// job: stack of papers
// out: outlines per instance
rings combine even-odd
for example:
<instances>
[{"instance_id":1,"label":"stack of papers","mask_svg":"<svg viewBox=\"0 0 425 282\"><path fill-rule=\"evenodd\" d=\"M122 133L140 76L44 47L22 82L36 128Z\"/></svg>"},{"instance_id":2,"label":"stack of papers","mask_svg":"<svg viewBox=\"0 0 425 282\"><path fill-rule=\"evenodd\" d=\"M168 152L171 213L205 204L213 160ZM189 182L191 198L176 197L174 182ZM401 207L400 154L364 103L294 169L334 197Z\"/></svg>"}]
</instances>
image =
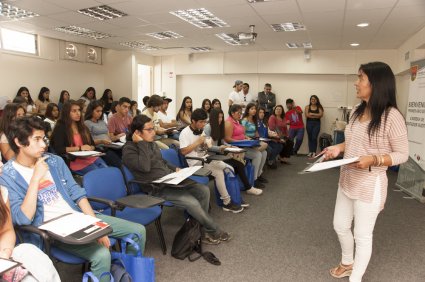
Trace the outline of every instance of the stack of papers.
<instances>
[{"instance_id":1,"label":"stack of papers","mask_svg":"<svg viewBox=\"0 0 425 282\"><path fill-rule=\"evenodd\" d=\"M306 168L302 171L300 173L314 172L328 169L345 165L356 162L358 161L359 157L350 158L331 161L323 161L323 157L321 157L314 163Z\"/></svg>"},{"instance_id":2,"label":"stack of papers","mask_svg":"<svg viewBox=\"0 0 425 282\"><path fill-rule=\"evenodd\" d=\"M177 185L183 181L185 179L191 176L192 175L201 168L203 167L201 166L193 166L181 169L177 172L172 173L165 176L154 181L152 182L155 183L164 183L168 184Z\"/></svg>"}]
</instances>

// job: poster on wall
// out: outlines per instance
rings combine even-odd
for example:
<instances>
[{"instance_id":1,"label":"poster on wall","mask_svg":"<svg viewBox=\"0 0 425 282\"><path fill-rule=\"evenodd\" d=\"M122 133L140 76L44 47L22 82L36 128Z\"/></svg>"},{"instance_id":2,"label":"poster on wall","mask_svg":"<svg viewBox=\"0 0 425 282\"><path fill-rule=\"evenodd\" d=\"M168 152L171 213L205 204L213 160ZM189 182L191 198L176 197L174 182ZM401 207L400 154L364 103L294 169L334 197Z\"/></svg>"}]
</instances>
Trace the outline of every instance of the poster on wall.
<instances>
[{"instance_id":1,"label":"poster on wall","mask_svg":"<svg viewBox=\"0 0 425 282\"><path fill-rule=\"evenodd\" d=\"M410 74L410 78L409 96L406 117L406 123L408 131L409 149L409 160L404 164L400 166L400 170L398 175L397 184L401 189L419 200L425 203L425 119L425 60L411 62Z\"/></svg>"}]
</instances>

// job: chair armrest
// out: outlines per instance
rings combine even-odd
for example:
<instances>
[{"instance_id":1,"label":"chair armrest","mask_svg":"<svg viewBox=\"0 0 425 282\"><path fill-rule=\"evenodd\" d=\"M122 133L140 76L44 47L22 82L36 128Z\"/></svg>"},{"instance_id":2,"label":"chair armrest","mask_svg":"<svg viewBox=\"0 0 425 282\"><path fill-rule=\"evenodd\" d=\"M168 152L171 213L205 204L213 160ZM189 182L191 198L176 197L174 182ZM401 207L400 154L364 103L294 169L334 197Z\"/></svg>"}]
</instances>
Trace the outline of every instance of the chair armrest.
<instances>
[{"instance_id":1,"label":"chair armrest","mask_svg":"<svg viewBox=\"0 0 425 282\"><path fill-rule=\"evenodd\" d=\"M205 160L204 158L195 157L191 157L189 156L184 158L187 158L185 159L198 160L202 162L202 166L203 164L204 166Z\"/></svg>"},{"instance_id":2,"label":"chair armrest","mask_svg":"<svg viewBox=\"0 0 425 282\"><path fill-rule=\"evenodd\" d=\"M95 202L107 205L108 206L111 208L111 216L115 216L116 214L116 210L119 209L119 208L116 203L117 202L108 199L96 197L87 197L88 201Z\"/></svg>"},{"instance_id":3,"label":"chair armrest","mask_svg":"<svg viewBox=\"0 0 425 282\"><path fill-rule=\"evenodd\" d=\"M127 189L128 195L132 195L135 194L134 191L135 190L131 188L131 185L134 184L138 185L139 189L144 193L148 194L152 192L153 188L153 186L151 182L140 180L132 179L134 180L129 180L127 183Z\"/></svg>"},{"instance_id":4,"label":"chair armrest","mask_svg":"<svg viewBox=\"0 0 425 282\"><path fill-rule=\"evenodd\" d=\"M17 235L20 241L23 242L20 232L24 232L33 233L38 235L42 238L45 251L45 252L50 258L50 244L52 240L51 238L46 231L44 231L35 226L31 225L15 225L14 227L17 232Z\"/></svg>"}]
</instances>

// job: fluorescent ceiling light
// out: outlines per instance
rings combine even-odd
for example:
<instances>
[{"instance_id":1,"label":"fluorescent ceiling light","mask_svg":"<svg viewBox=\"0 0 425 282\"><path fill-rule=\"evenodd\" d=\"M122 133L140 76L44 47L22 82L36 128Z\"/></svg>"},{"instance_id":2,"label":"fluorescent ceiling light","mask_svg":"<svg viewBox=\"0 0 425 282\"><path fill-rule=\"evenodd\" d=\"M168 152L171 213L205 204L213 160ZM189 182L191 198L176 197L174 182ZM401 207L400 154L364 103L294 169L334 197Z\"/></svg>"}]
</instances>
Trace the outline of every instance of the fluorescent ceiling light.
<instances>
[{"instance_id":1,"label":"fluorescent ceiling light","mask_svg":"<svg viewBox=\"0 0 425 282\"><path fill-rule=\"evenodd\" d=\"M125 13L106 5L101 5L103 6L100 6L88 8L78 10L78 12L87 16L98 19L99 20L105 20L127 16L129 15Z\"/></svg>"},{"instance_id":2,"label":"fluorescent ceiling light","mask_svg":"<svg viewBox=\"0 0 425 282\"><path fill-rule=\"evenodd\" d=\"M212 50L210 47L190 47L191 50L201 52L208 52Z\"/></svg>"},{"instance_id":3,"label":"fluorescent ceiling light","mask_svg":"<svg viewBox=\"0 0 425 282\"><path fill-rule=\"evenodd\" d=\"M127 47L133 48L136 49L140 49L146 51L150 51L157 50L161 49L158 47L149 45L140 41L133 41L129 42L121 42L120 45Z\"/></svg>"},{"instance_id":4,"label":"fluorescent ceiling light","mask_svg":"<svg viewBox=\"0 0 425 282\"><path fill-rule=\"evenodd\" d=\"M248 43L243 43L239 41L239 36L236 34L231 34L221 33L219 34L215 34L217 37L221 39L226 43L230 45L236 46L241 45L248 45Z\"/></svg>"},{"instance_id":5,"label":"fluorescent ceiling light","mask_svg":"<svg viewBox=\"0 0 425 282\"><path fill-rule=\"evenodd\" d=\"M79 36L86 37L94 39L101 39L111 37L112 35L100 32L99 32L85 28L76 26L70 26L66 27L58 27L54 30L69 34Z\"/></svg>"},{"instance_id":6,"label":"fluorescent ceiling light","mask_svg":"<svg viewBox=\"0 0 425 282\"><path fill-rule=\"evenodd\" d=\"M351 43L350 46L355 47L359 46L361 44L357 43Z\"/></svg>"},{"instance_id":7,"label":"fluorescent ceiling light","mask_svg":"<svg viewBox=\"0 0 425 282\"><path fill-rule=\"evenodd\" d=\"M22 19L35 17L39 16L39 15L33 12L24 10L6 3L0 2L0 15L4 16L11 19Z\"/></svg>"},{"instance_id":8,"label":"fluorescent ceiling light","mask_svg":"<svg viewBox=\"0 0 425 282\"><path fill-rule=\"evenodd\" d=\"M254 3L265 2L271 1L269 0L246 0L250 3Z\"/></svg>"},{"instance_id":9,"label":"fluorescent ceiling light","mask_svg":"<svg viewBox=\"0 0 425 282\"><path fill-rule=\"evenodd\" d=\"M356 25L358 26L356 27L361 27L361 28L369 26L369 23L360 23Z\"/></svg>"},{"instance_id":10,"label":"fluorescent ceiling light","mask_svg":"<svg viewBox=\"0 0 425 282\"><path fill-rule=\"evenodd\" d=\"M183 37L183 36L179 34L172 31L164 31L166 32L149 33L145 35L151 36L158 39L162 40L163 39L179 38Z\"/></svg>"},{"instance_id":11,"label":"fluorescent ceiling light","mask_svg":"<svg viewBox=\"0 0 425 282\"><path fill-rule=\"evenodd\" d=\"M185 21L189 22L189 23L198 27L199 28L203 28L226 27L230 26L225 22L217 17L206 9L204 8L199 9L193 9L183 10L171 11L170 14L174 15Z\"/></svg>"},{"instance_id":12,"label":"fluorescent ceiling light","mask_svg":"<svg viewBox=\"0 0 425 282\"><path fill-rule=\"evenodd\" d=\"M286 31L292 31L305 30L306 28L303 24L299 23L283 23L281 24L272 24L271 26L273 30L277 32Z\"/></svg>"},{"instance_id":13,"label":"fluorescent ceiling light","mask_svg":"<svg viewBox=\"0 0 425 282\"><path fill-rule=\"evenodd\" d=\"M312 47L312 43L308 42L303 42L305 43L286 43L285 45L289 48L293 49L298 48L311 49Z\"/></svg>"}]
</instances>

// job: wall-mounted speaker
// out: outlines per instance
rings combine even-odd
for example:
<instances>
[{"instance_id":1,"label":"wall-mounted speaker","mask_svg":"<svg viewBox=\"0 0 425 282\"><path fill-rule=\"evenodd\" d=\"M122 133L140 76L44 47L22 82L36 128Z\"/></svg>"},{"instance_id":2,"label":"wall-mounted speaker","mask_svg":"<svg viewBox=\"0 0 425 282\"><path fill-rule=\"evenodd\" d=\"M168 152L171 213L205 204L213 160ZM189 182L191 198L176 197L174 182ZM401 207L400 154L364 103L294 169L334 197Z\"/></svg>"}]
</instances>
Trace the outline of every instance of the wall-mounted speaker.
<instances>
[{"instance_id":1,"label":"wall-mounted speaker","mask_svg":"<svg viewBox=\"0 0 425 282\"><path fill-rule=\"evenodd\" d=\"M102 49L98 47L88 46L86 46L86 62L91 63L100 64L102 63L101 58L101 53Z\"/></svg>"}]
</instances>

